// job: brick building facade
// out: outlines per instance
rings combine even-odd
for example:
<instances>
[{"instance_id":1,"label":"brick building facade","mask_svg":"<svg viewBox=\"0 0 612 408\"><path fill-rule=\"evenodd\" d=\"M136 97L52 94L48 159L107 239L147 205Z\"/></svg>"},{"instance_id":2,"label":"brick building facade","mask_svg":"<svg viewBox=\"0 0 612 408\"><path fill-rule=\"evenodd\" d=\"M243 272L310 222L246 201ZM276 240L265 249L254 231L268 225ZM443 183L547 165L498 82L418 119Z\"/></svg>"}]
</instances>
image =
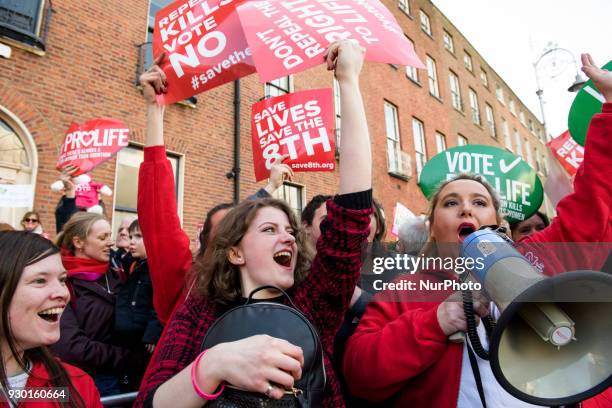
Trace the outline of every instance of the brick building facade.
<instances>
[{"instance_id":1,"label":"brick building facade","mask_svg":"<svg viewBox=\"0 0 612 408\"><path fill-rule=\"evenodd\" d=\"M80 123L95 117L108 116L124 121L131 129L131 147L92 172L94 179L110 186L116 194L104 198L106 208L122 212L134 211L137 166L144 137L145 117L144 104L135 83L150 36L150 10L154 11L171 2L167 0L135 0L75 1L24 0L20 2L0 1L0 41L12 47L10 58L0 60L0 130L15 143L14 149L0 149L0 183L34 184L35 190L34 208L40 211L46 230L54 230L54 209L60 194L51 192L49 185L59 176L54 167L60 144L71 121ZM418 164L434 156L442 148L455 146L463 142L505 147L520 155L542 173L545 153L543 126L446 17L428 0L383 0L415 47L417 53L430 70L415 70L383 64L365 63L361 83L373 147L375 196L382 202L390 225L395 202L400 202L417 214L426 211L427 203L417 185ZM197 96L195 107L177 103L166 109L165 135L167 147L177 168L178 198L185 231L193 237L207 210L217 203L233 201L234 181L226 176L234 168L234 84L230 83ZM240 80L240 198L246 197L260 187L254 183L250 135L250 106L266 95L278 93L278 86L296 90L333 86L332 75L321 66L266 87L253 75ZM334 192L337 187L337 173L298 173L294 183L283 190L298 211L314 194ZM4 209L0 214L16 226L26 208Z\"/></svg>"}]
</instances>

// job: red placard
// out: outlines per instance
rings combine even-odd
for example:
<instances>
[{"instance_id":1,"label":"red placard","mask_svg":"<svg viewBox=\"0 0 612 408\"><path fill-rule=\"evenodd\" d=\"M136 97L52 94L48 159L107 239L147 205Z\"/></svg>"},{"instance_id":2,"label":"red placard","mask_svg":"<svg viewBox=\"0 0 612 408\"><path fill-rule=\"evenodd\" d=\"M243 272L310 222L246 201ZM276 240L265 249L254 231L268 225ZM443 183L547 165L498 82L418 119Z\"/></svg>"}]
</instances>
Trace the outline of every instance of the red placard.
<instances>
[{"instance_id":1,"label":"red placard","mask_svg":"<svg viewBox=\"0 0 612 408\"><path fill-rule=\"evenodd\" d=\"M255 72L253 61L236 12L235 6L245 0L179 0L156 13L153 46L154 55L158 57L163 51L167 54L161 67L167 76L169 93L158 96L159 103L169 104L182 100L215 87Z\"/></svg>"},{"instance_id":2,"label":"red placard","mask_svg":"<svg viewBox=\"0 0 612 408\"><path fill-rule=\"evenodd\" d=\"M248 43L251 48L257 71L262 82L268 81L315 66L324 62L325 50L330 43L344 39L356 39L366 50L365 59L371 61L414 66L418 68L425 68L415 53L413 47L392 15L378 0L269 0L267 1L249 1L240 5L237 9Z\"/></svg>"},{"instance_id":3,"label":"red placard","mask_svg":"<svg viewBox=\"0 0 612 408\"><path fill-rule=\"evenodd\" d=\"M571 138L569 131L566 131L559 136L551 140L547 145L551 150L553 154L565 169L572 178L577 171L584 158L584 148Z\"/></svg>"},{"instance_id":4,"label":"red placard","mask_svg":"<svg viewBox=\"0 0 612 408\"><path fill-rule=\"evenodd\" d=\"M81 125L72 123L64 139L57 164L55 168L60 169L68 165L75 165L79 170L73 175L76 176L88 172L110 158L120 150L128 145L129 139L129 130L125 124L118 120L107 118L95 118Z\"/></svg>"},{"instance_id":5,"label":"red placard","mask_svg":"<svg viewBox=\"0 0 612 408\"><path fill-rule=\"evenodd\" d=\"M271 165L276 158L286 154L291 156L283 162L290 166L294 172L334 171L335 167L335 146L333 134L333 95L331 89L316 89L292 93L269 99L254 104L252 108L252 145L256 180L259 181L269 177Z\"/></svg>"}]
</instances>

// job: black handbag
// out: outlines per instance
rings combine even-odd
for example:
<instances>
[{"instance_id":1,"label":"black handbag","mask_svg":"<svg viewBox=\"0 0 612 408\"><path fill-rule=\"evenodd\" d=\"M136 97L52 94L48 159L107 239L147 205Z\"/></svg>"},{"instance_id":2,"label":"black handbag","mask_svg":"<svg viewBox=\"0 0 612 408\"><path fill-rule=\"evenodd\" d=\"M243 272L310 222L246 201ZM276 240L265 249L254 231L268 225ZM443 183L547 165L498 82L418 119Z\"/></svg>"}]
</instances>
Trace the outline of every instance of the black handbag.
<instances>
[{"instance_id":1,"label":"black handbag","mask_svg":"<svg viewBox=\"0 0 612 408\"><path fill-rule=\"evenodd\" d=\"M210 348L220 343L236 341L252 336L264 334L285 340L302 348L304 357L301 380L296 381L292 390L286 390L284 396L279 400L272 399L263 394L240 389L227 384L222 394L215 400L209 401L205 407L218 408L240 408L263 407L272 408L321 407L326 381L322 345L317 331L307 318L296 308L291 299L284 291L273 286L262 286L252 291L244 305L238 306L228 311L215 321L208 330L202 344L202 350ZM253 302L252 296L257 292L269 288L280 290L292 306L266 301Z\"/></svg>"}]
</instances>

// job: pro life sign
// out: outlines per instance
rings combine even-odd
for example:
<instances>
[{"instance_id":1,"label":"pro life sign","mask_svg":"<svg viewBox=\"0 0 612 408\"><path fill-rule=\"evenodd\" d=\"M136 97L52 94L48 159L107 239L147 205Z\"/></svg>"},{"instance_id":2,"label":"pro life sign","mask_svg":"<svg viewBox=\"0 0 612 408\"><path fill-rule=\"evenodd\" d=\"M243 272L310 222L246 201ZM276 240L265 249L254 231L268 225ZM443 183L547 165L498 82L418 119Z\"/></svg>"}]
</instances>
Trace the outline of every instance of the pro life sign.
<instances>
[{"instance_id":1,"label":"pro life sign","mask_svg":"<svg viewBox=\"0 0 612 408\"><path fill-rule=\"evenodd\" d=\"M532 168L520 158L502 149L483 145L470 145L452 148L440 153L427 162L421 173L419 183L424 194L429 198L433 195L441 183L461 173L469 173L481 175L489 182L498 193L501 203L501 211L510 222L525 220L538 210L543 200L543 190L541 182Z\"/></svg>"},{"instance_id":2,"label":"pro life sign","mask_svg":"<svg viewBox=\"0 0 612 408\"><path fill-rule=\"evenodd\" d=\"M109 159L120 150L128 145L129 139L129 130L125 124L118 120L107 118L97 118L80 125L72 123L64 139L56 167L60 169L70 164L75 166L79 169L74 175L79 175L88 172L100 164Z\"/></svg>"},{"instance_id":3,"label":"pro life sign","mask_svg":"<svg viewBox=\"0 0 612 408\"><path fill-rule=\"evenodd\" d=\"M167 56L161 66L167 77L168 83L168 93L158 96L159 101L166 104L173 103L255 72L250 50L245 39L235 7L245 0L179 0L156 13L153 43L154 56L158 56L164 51Z\"/></svg>"},{"instance_id":4,"label":"pro life sign","mask_svg":"<svg viewBox=\"0 0 612 408\"><path fill-rule=\"evenodd\" d=\"M335 144L332 135L333 123L333 97L331 89L317 89L292 93L269 99L254 104L252 110L252 145L256 180L261 181L269 176L272 163L280 156L288 154L289 158L285 162L296 172L333 171L335 168Z\"/></svg>"},{"instance_id":5,"label":"pro life sign","mask_svg":"<svg viewBox=\"0 0 612 408\"><path fill-rule=\"evenodd\" d=\"M594 85L592 80L589 80L583 87L577 95L572 104L568 117L568 128L572 138L582 146L584 146L588 128L592 117L601 111L604 98ZM612 60L601 68L612 72Z\"/></svg>"}]
</instances>

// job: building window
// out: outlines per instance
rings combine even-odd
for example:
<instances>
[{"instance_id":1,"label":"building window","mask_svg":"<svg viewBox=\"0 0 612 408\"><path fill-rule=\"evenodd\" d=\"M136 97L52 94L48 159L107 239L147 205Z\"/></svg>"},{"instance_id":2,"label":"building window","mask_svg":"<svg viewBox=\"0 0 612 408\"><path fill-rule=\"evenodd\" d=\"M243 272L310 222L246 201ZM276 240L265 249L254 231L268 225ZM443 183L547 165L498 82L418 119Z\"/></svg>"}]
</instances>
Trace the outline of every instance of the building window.
<instances>
[{"instance_id":1,"label":"building window","mask_svg":"<svg viewBox=\"0 0 612 408\"><path fill-rule=\"evenodd\" d=\"M505 119L502 119L502 125L504 140L505 147L509 150L512 151L512 146L508 123Z\"/></svg>"},{"instance_id":2,"label":"building window","mask_svg":"<svg viewBox=\"0 0 612 408\"><path fill-rule=\"evenodd\" d=\"M443 32L443 37L444 45L445 49L446 49L453 54L454 54L455 50L454 49L454 43L452 35L445 30Z\"/></svg>"},{"instance_id":3,"label":"building window","mask_svg":"<svg viewBox=\"0 0 612 408\"><path fill-rule=\"evenodd\" d=\"M502 87L498 84L496 84L496 88L495 93L496 93L496 97L501 104L505 104L504 92ZM512 101L511 102L512 104Z\"/></svg>"},{"instance_id":4,"label":"building window","mask_svg":"<svg viewBox=\"0 0 612 408\"><path fill-rule=\"evenodd\" d=\"M413 66L406 66L406 74L408 78L417 83L419 83L418 74L418 73L417 69ZM413 47L413 49L415 49L415 45L413 41L410 38L406 37Z\"/></svg>"},{"instance_id":5,"label":"building window","mask_svg":"<svg viewBox=\"0 0 612 408\"><path fill-rule=\"evenodd\" d=\"M36 147L33 139L27 130L19 120L10 114L4 114L5 110L0 107L0 185L25 185L29 187L20 187L28 190L32 192L32 198L36 181L36 172L37 168L36 155ZM26 212L32 210L32 207L22 207L8 206L6 207L0 207L0 220L11 225L17 229L21 229L20 221Z\"/></svg>"},{"instance_id":6,"label":"building window","mask_svg":"<svg viewBox=\"0 0 612 408\"><path fill-rule=\"evenodd\" d=\"M467 70L471 72L473 72L473 68L472 59L471 55L466 51L464 51L464 65Z\"/></svg>"},{"instance_id":7,"label":"building window","mask_svg":"<svg viewBox=\"0 0 612 408\"><path fill-rule=\"evenodd\" d=\"M401 150L397 110L396 106L386 101L385 100L384 107L387 143L388 163L388 172L393 173L398 173L400 169L399 167L400 153Z\"/></svg>"},{"instance_id":8,"label":"building window","mask_svg":"<svg viewBox=\"0 0 612 408\"><path fill-rule=\"evenodd\" d=\"M494 138L498 138L497 137L495 122L493 108L487 103L485 107L487 122L487 123L489 130L490 135Z\"/></svg>"},{"instance_id":9,"label":"building window","mask_svg":"<svg viewBox=\"0 0 612 408\"><path fill-rule=\"evenodd\" d=\"M300 220L304 204L303 190L303 186L294 183L284 182L282 186L274 192L273 197L284 201L290 206L298 219Z\"/></svg>"},{"instance_id":10,"label":"building window","mask_svg":"<svg viewBox=\"0 0 612 408\"><path fill-rule=\"evenodd\" d=\"M337 80L334 75L333 82L334 103L335 121L335 131L336 151L338 151L340 145L341 131L341 104L340 91L339 84Z\"/></svg>"},{"instance_id":11,"label":"building window","mask_svg":"<svg viewBox=\"0 0 612 408\"><path fill-rule=\"evenodd\" d=\"M543 154L542 156L541 165L541 171L544 176L548 176L547 161L546 155Z\"/></svg>"},{"instance_id":12,"label":"building window","mask_svg":"<svg viewBox=\"0 0 612 408\"><path fill-rule=\"evenodd\" d=\"M469 95L470 103L471 110L472 120L474 124L481 125L481 121L479 109L478 100L476 92L472 89L470 87L469 91Z\"/></svg>"},{"instance_id":13,"label":"building window","mask_svg":"<svg viewBox=\"0 0 612 408\"><path fill-rule=\"evenodd\" d=\"M0 36L35 49L44 51L49 20L52 12L49 0L0 0Z\"/></svg>"},{"instance_id":14,"label":"building window","mask_svg":"<svg viewBox=\"0 0 612 408\"><path fill-rule=\"evenodd\" d=\"M484 87L488 88L489 87L488 78L486 71L485 71L481 69L480 75L481 81Z\"/></svg>"},{"instance_id":15,"label":"building window","mask_svg":"<svg viewBox=\"0 0 612 408\"><path fill-rule=\"evenodd\" d=\"M529 119L528 122L528 127L531 133L534 135L536 134L535 131L534 124L532 119Z\"/></svg>"},{"instance_id":16,"label":"building window","mask_svg":"<svg viewBox=\"0 0 612 408\"><path fill-rule=\"evenodd\" d=\"M416 164L417 178L419 177L422 170L427 160L424 125L419 119L413 118L413 132L415 151Z\"/></svg>"},{"instance_id":17,"label":"building window","mask_svg":"<svg viewBox=\"0 0 612 408\"><path fill-rule=\"evenodd\" d=\"M442 134L438 132L436 132L435 136L436 140L436 144L437 152L438 154L446 150L446 140L445 135Z\"/></svg>"},{"instance_id":18,"label":"building window","mask_svg":"<svg viewBox=\"0 0 612 408\"><path fill-rule=\"evenodd\" d=\"M515 101L511 99L509 102L509 110L516 118L516 108Z\"/></svg>"},{"instance_id":19,"label":"building window","mask_svg":"<svg viewBox=\"0 0 612 408\"><path fill-rule=\"evenodd\" d=\"M463 111L463 106L461 96L460 86L458 76L454 72L450 71L449 74L449 79L451 95L452 104L454 108L460 111Z\"/></svg>"},{"instance_id":20,"label":"building window","mask_svg":"<svg viewBox=\"0 0 612 408\"><path fill-rule=\"evenodd\" d=\"M157 12L176 1L174 0L151 0L150 4L148 22L147 37L146 42L140 45L139 64L143 64L139 68L136 73L135 83L138 84L140 74L153 64L153 51L152 46L155 23L155 16ZM193 96L177 103L195 108L198 100L196 96Z\"/></svg>"},{"instance_id":21,"label":"building window","mask_svg":"<svg viewBox=\"0 0 612 408\"><path fill-rule=\"evenodd\" d=\"M420 25L422 30L430 36L432 36L432 34L429 16L422 10L420 10Z\"/></svg>"},{"instance_id":22,"label":"building window","mask_svg":"<svg viewBox=\"0 0 612 408\"><path fill-rule=\"evenodd\" d=\"M292 76L291 75L284 77L265 83L265 98L269 98L284 95L290 93L291 91Z\"/></svg>"},{"instance_id":23,"label":"building window","mask_svg":"<svg viewBox=\"0 0 612 408\"><path fill-rule=\"evenodd\" d=\"M522 158L523 156L522 149L521 138L519 133L517 129L515 127L514 131L514 135L516 148L516 152L515 153Z\"/></svg>"},{"instance_id":24,"label":"building window","mask_svg":"<svg viewBox=\"0 0 612 408\"><path fill-rule=\"evenodd\" d=\"M131 145L119 151L117 155L117 161L115 191L115 204L113 210L113 232L117 231L117 227L123 218L128 215L137 215L138 175L139 168L145 156L142 148ZM180 176L180 156L167 153L167 157L171 164L173 170L175 186L175 194L177 201L177 208L181 207L179 198Z\"/></svg>"},{"instance_id":25,"label":"building window","mask_svg":"<svg viewBox=\"0 0 612 408\"><path fill-rule=\"evenodd\" d=\"M530 143L526 138L525 141L525 152L526 150L528 164L533 167L533 160L531 148Z\"/></svg>"},{"instance_id":26,"label":"building window","mask_svg":"<svg viewBox=\"0 0 612 408\"><path fill-rule=\"evenodd\" d=\"M538 148L534 148L534 152L536 165L536 171L541 173L542 172L541 157L537 149Z\"/></svg>"},{"instance_id":27,"label":"building window","mask_svg":"<svg viewBox=\"0 0 612 408\"><path fill-rule=\"evenodd\" d=\"M542 128L538 128L537 130L537 134L539 139L542 143L546 143L545 139L544 138L544 133Z\"/></svg>"},{"instance_id":28,"label":"building window","mask_svg":"<svg viewBox=\"0 0 612 408\"><path fill-rule=\"evenodd\" d=\"M426 57L428 76L429 90L430 94L440 99L440 94L439 89L436 68L436 64L434 60L429 56Z\"/></svg>"},{"instance_id":29,"label":"building window","mask_svg":"<svg viewBox=\"0 0 612 408\"><path fill-rule=\"evenodd\" d=\"M460 134L458 134L458 140L457 145L460 146L464 146L468 145L468 139L462 135Z\"/></svg>"},{"instance_id":30,"label":"building window","mask_svg":"<svg viewBox=\"0 0 612 408\"><path fill-rule=\"evenodd\" d=\"M519 119L520 123L524 125L525 127L526 125L524 110L523 112L522 109L519 113Z\"/></svg>"},{"instance_id":31,"label":"building window","mask_svg":"<svg viewBox=\"0 0 612 408\"><path fill-rule=\"evenodd\" d=\"M410 15L410 7L409 0L399 0L398 2L398 6L405 14Z\"/></svg>"}]
</instances>

